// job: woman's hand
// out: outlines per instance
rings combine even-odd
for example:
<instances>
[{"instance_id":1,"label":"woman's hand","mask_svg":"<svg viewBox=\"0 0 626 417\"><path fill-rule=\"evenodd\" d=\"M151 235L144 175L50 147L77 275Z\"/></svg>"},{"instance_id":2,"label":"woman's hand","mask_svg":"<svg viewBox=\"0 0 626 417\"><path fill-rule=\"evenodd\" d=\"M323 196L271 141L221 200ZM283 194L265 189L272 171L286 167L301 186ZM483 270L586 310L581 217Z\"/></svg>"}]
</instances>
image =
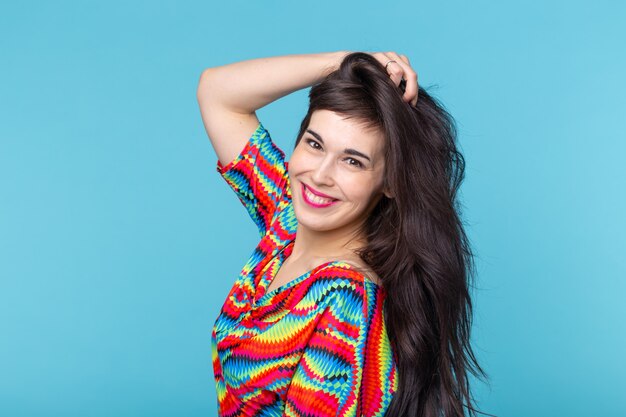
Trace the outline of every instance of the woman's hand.
<instances>
[{"instance_id":1,"label":"woman's hand","mask_svg":"<svg viewBox=\"0 0 626 417\"><path fill-rule=\"evenodd\" d=\"M411 105L416 106L418 95L418 80L416 72L412 68L408 59L405 55L399 55L394 52L374 52L376 53L369 53L383 65L385 65L387 71L395 85L399 86L403 79L407 82L403 96L404 101L411 103Z\"/></svg>"}]
</instances>

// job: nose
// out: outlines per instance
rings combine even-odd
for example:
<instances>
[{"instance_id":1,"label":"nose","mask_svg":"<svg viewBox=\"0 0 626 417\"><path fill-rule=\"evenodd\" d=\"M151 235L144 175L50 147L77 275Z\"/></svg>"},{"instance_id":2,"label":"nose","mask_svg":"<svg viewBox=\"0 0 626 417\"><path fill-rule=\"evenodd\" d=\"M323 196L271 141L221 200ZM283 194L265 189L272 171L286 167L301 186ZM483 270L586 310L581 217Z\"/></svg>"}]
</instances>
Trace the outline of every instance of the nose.
<instances>
[{"instance_id":1,"label":"nose","mask_svg":"<svg viewBox=\"0 0 626 417\"><path fill-rule=\"evenodd\" d=\"M316 185L323 185L330 186L334 184L333 177L333 160L329 157L320 160L319 163L312 173L312 179Z\"/></svg>"}]
</instances>

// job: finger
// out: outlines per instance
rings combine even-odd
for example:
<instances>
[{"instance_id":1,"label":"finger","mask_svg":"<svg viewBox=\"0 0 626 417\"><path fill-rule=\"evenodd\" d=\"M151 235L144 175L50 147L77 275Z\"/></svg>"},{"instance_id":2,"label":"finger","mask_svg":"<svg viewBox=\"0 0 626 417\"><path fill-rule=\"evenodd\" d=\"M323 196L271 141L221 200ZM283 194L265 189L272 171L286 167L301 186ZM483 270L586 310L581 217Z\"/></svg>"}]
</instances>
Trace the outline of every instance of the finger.
<instances>
[{"instance_id":1,"label":"finger","mask_svg":"<svg viewBox=\"0 0 626 417\"><path fill-rule=\"evenodd\" d=\"M391 78L396 87L399 87L401 82L404 77L404 70L402 66L405 63L400 64L401 59L396 55L391 52L384 53L387 58L385 65L387 72Z\"/></svg>"},{"instance_id":2,"label":"finger","mask_svg":"<svg viewBox=\"0 0 626 417\"><path fill-rule=\"evenodd\" d=\"M404 92L403 97L406 101L410 101L412 105L416 105L418 94L417 74L410 68L410 64L408 58L403 55L400 56L393 52L389 52L385 53L381 52L370 53L383 65L387 65L387 71L395 85L398 86L404 77L405 70L400 71L397 67L403 68L399 61L403 62L407 66L409 67L409 71L414 74L414 78L408 77ZM389 63L390 59L396 61L396 63Z\"/></svg>"},{"instance_id":3,"label":"finger","mask_svg":"<svg viewBox=\"0 0 626 417\"><path fill-rule=\"evenodd\" d=\"M393 58L391 58L385 53L381 52L377 52L370 55L374 56L384 67L386 65L388 61L393 60Z\"/></svg>"},{"instance_id":4,"label":"finger","mask_svg":"<svg viewBox=\"0 0 626 417\"><path fill-rule=\"evenodd\" d=\"M403 97L411 103L411 105L416 106L419 92L419 86L417 74L413 69L410 64L409 59L404 55L398 55L394 53L390 53L391 56L397 55L407 64L406 66L408 67L406 76L407 82L407 88L405 89L405 93ZM413 93L415 96L411 97Z\"/></svg>"},{"instance_id":5,"label":"finger","mask_svg":"<svg viewBox=\"0 0 626 417\"><path fill-rule=\"evenodd\" d=\"M383 53L384 59L383 65L386 65L386 70L390 77L394 83L394 85L399 86L401 81L403 77L404 72L397 62L398 58L392 56L387 53Z\"/></svg>"},{"instance_id":6,"label":"finger","mask_svg":"<svg viewBox=\"0 0 626 417\"><path fill-rule=\"evenodd\" d=\"M418 84L417 73L412 69L410 65L405 62L399 55L394 52L389 52L385 54L395 59L398 65L392 65L396 68L401 67L403 77L406 81L406 87L405 91L403 95L403 99L409 103L416 102L418 94Z\"/></svg>"},{"instance_id":7,"label":"finger","mask_svg":"<svg viewBox=\"0 0 626 417\"><path fill-rule=\"evenodd\" d=\"M419 85L417 85L417 90L415 98L411 101L411 105L414 107L416 107L418 98L419 90ZM404 55L400 55L400 57L406 64L410 66L410 60ZM418 84L417 81L417 73L416 76L416 84Z\"/></svg>"},{"instance_id":8,"label":"finger","mask_svg":"<svg viewBox=\"0 0 626 417\"><path fill-rule=\"evenodd\" d=\"M387 72L390 76L394 82L394 84L399 85L402 79L402 75L404 74L404 71L394 65L397 62L398 58L397 56L391 56L386 53L381 52L377 52L372 54L385 68Z\"/></svg>"}]
</instances>

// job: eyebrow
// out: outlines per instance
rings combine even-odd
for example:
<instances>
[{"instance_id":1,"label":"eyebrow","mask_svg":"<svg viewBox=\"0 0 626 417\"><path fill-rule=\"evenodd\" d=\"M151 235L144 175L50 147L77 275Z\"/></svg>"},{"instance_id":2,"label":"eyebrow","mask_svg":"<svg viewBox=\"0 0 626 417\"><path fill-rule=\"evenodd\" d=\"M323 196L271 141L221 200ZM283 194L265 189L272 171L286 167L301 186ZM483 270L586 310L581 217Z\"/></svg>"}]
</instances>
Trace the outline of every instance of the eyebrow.
<instances>
[{"instance_id":1,"label":"eyebrow","mask_svg":"<svg viewBox=\"0 0 626 417\"><path fill-rule=\"evenodd\" d=\"M358 156L366 159L371 162L371 158L366 155L354 149L350 148L346 148L345 150L344 148L344 153L351 155ZM319 134L314 131L310 129L305 130L317 138L323 145L325 143L324 142L322 138Z\"/></svg>"}]
</instances>

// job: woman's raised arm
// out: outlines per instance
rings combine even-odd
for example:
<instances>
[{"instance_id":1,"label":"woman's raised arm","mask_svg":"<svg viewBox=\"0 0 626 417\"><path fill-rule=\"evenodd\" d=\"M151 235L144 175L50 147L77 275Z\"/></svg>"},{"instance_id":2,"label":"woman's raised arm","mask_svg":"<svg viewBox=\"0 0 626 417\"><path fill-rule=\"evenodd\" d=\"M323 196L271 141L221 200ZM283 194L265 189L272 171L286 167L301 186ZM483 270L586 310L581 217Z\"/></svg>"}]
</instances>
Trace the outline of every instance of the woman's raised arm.
<instances>
[{"instance_id":1,"label":"woman's raised arm","mask_svg":"<svg viewBox=\"0 0 626 417\"><path fill-rule=\"evenodd\" d=\"M258 126L259 121L255 113L256 110L290 93L310 86L321 80L327 75L338 68L347 51L325 53L288 55L248 60L217 67L207 68L202 72L197 90L197 97L205 129L220 162L225 166L240 153L248 139Z\"/></svg>"}]
</instances>

